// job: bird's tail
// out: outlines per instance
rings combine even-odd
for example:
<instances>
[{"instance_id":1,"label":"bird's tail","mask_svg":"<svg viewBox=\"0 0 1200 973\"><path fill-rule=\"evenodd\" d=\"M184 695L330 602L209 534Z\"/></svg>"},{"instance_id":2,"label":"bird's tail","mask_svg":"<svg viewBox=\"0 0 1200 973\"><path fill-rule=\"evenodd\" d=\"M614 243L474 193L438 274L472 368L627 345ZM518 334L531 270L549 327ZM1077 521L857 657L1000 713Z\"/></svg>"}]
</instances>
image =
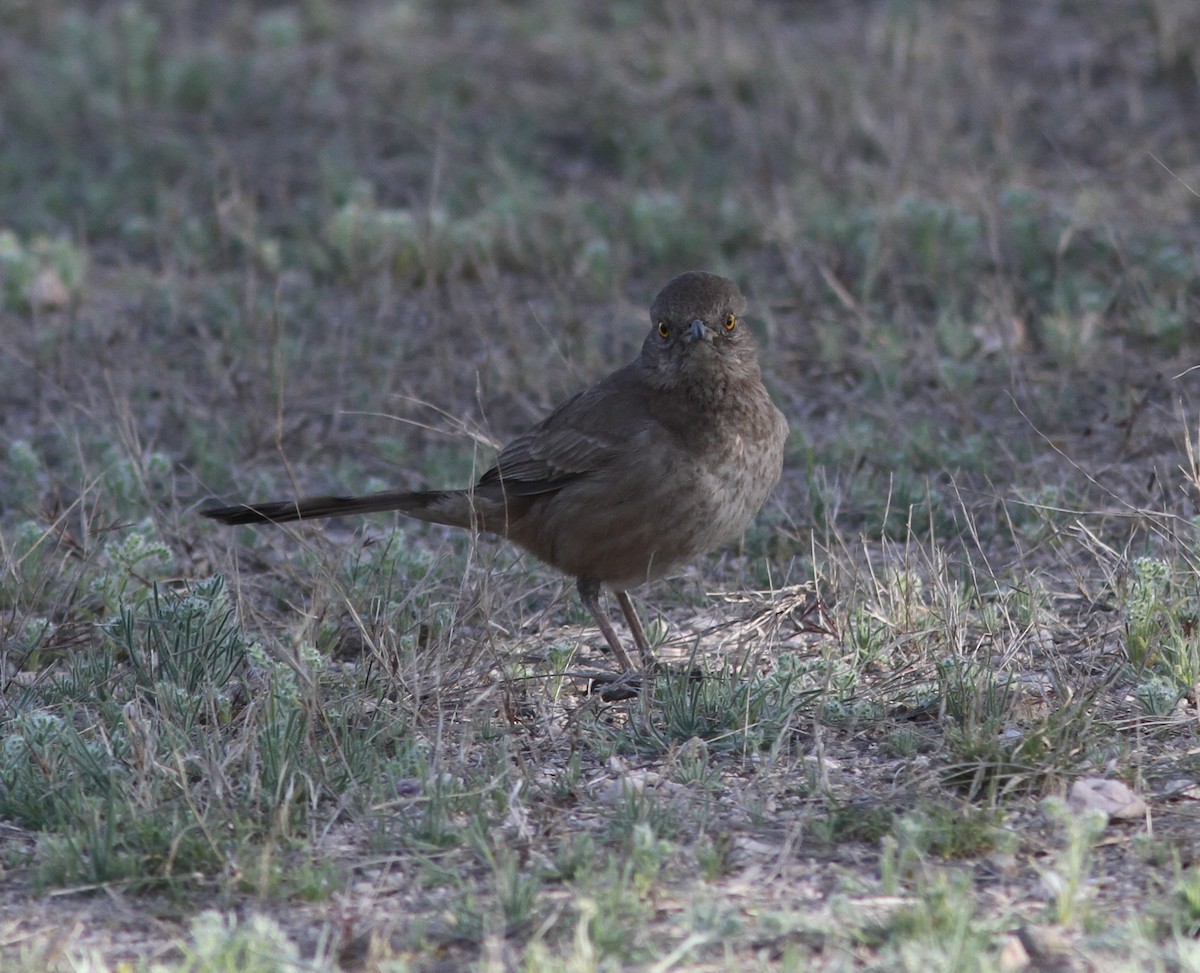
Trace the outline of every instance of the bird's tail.
<instances>
[{"instance_id":1,"label":"bird's tail","mask_svg":"<svg viewBox=\"0 0 1200 973\"><path fill-rule=\"evenodd\" d=\"M397 510L417 519L453 526L469 527L477 525L479 519L469 490L446 491L386 491L355 496L321 496L254 504L242 504L212 508L200 511L204 516L231 525L278 523L393 510Z\"/></svg>"}]
</instances>

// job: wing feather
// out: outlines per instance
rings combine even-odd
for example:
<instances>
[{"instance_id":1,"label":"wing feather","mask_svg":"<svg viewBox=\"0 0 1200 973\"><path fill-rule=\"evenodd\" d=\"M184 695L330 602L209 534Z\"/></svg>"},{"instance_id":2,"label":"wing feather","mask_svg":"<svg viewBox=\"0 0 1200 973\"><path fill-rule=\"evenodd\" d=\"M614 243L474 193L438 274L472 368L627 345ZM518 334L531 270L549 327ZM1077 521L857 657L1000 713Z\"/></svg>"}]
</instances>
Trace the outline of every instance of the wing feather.
<instances>
[{"instance_id":1,"label":"wing feather","mask_svg":"<svg viewBox=\"0 0 1200 973\"><path fill-rule=\"evenodd\" d=\"M609 467L627 450L637 448L653 421L653 410L644 402L643 383L626 374L634 366L628 366L564 402L541 423L514 439L502 450L495 463L480 479L479 485L500 484L507 494L516 496L531 495L556 491L569 483Z\"/></svg>"}]
</instances>

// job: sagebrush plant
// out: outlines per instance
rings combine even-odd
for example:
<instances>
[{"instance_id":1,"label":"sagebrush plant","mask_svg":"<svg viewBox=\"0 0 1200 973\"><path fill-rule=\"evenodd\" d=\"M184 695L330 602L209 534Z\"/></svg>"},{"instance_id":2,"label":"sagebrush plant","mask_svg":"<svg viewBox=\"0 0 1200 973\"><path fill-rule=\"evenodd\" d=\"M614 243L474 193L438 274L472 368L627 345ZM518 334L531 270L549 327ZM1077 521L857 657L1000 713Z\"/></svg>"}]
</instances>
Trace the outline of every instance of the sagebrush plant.
<instances>
[{"instance_id":1,"label":"sagebrush plant","mask_svg":"<svg viewBox=\"0 0 1200 973\"><path fill-rule=\"evenodd\" d=\"M1170 583L1170 567L1164 560L1145 557L1135 560L1132 566L1130 587L1125 612L1127 628L1127 653L1132 665L1142 668L1158 660L1161 650L1159 640L1164 635L1169 622L1168 587Z\"/></svg>"},{"instance_id":2,"label":"sagebrush plant","mask_svg":"<svg viewBox=\"0 0 1200 973\"><path fill-rule=\"evenodd\" d=\"M151 597L156 590L152 583L169 577L174 567L171 549L157 537L157 530L151 521L145 520L102 545L97 557L94 576L88 586L88 593L98 601L103 611L109 614L134 610L128 605L137 604Z\"/></svg>"},{"instance_id":3,"label":"sagebrush plant","mask_svg":"<svg viewBox=\"0 0 1200 973\"><path fill-rule=\"evenodd\" d=\"M1142 557L1133 560L1124 608L1126 656L1142 680L1136 694L1149 714L1160 716L1170 715L1178 701L1200 682L1200 597L1197 593L1194 570L1188 566L1175 571L1167 561L1159 558ZM1174 702L1167 702L1173 690L1175 695Z\"/></svg>"},{"instance_id":4,"label":"sagebrush plant","mask_svg":"<svg viewBox=\"0 0 1200 973\"><path fill-rule=\"evenodd\" d=\"M288 663L272 658L243 636L221 576L215 576L183 593L166 593L155 587L108 622L96 651L72 655L58 672L13 697L18 708L5 727L0 813L46 835L32 859L46 883L120 880L137 886L176 882L182 876L237 867L251 884L274 881L255 864L269 845L280 845L280 854L306 832L305 823L318 803L336 793L341 801L365 805L375 798L373 789L357 798L343 783L370 780L386 754L376 749L364 764L364 750L399 730L362 724L360 715L346 720L337 704L323 708L317 725L307 689L322 680L323 658L305 649ZM326 742L314 748L312 735L319 730Z\"/></svg>"}]
</instances>

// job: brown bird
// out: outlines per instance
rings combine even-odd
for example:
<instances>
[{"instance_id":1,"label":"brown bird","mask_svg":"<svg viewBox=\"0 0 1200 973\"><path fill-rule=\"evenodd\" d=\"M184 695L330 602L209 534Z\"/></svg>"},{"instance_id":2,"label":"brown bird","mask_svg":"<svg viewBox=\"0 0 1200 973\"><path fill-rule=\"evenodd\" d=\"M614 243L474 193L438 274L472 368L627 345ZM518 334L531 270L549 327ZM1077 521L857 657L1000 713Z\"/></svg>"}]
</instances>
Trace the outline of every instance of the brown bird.
<instances>
[{"instance_id":1,"label":"brown bird","mask_svg":"<svg viewBox=\"0 0 1200 973\"><path fill-rule=\"evenodd\" d=\"M396 509L415 519L501 534L574 579L581 598L619 662L628 672L635 668L598 600L602 585L614 591L644 665L654 662L649 644L627 589L662 577L692 559L740 536L780 478L787 424L762 384L753 336L740 319L746 303L735 282L709 273L687 272L671 280L651 303L651 329L636 360L564 402L540 423L508 444L473 487L455 490L381 492L357 496L324 496L203 510L204 515L227 524L272 523Z\"/></svg>"}]
</instances>

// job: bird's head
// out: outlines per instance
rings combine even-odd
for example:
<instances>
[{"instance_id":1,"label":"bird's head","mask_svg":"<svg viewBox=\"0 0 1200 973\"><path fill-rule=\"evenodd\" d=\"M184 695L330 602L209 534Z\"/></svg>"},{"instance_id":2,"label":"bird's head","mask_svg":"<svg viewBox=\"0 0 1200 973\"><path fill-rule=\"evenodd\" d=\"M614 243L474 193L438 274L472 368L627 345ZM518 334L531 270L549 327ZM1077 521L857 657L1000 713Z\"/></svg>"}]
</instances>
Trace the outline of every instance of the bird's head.
<instances>
[{"instance_id":1,"label":"bird's head","mask_svg":"<svg viewBox=\"0 0 1200 973\"><path fill-rule=\"evenodd\" d=\"M675 276L657 295L650 308L651 329L643 345L641 361L662 386L724 385L730 379L745 376L758 378L758 366L753 336L741 318L747 302L734 282L717 275L694 271Z\"/></svg>"}]
</instances>

